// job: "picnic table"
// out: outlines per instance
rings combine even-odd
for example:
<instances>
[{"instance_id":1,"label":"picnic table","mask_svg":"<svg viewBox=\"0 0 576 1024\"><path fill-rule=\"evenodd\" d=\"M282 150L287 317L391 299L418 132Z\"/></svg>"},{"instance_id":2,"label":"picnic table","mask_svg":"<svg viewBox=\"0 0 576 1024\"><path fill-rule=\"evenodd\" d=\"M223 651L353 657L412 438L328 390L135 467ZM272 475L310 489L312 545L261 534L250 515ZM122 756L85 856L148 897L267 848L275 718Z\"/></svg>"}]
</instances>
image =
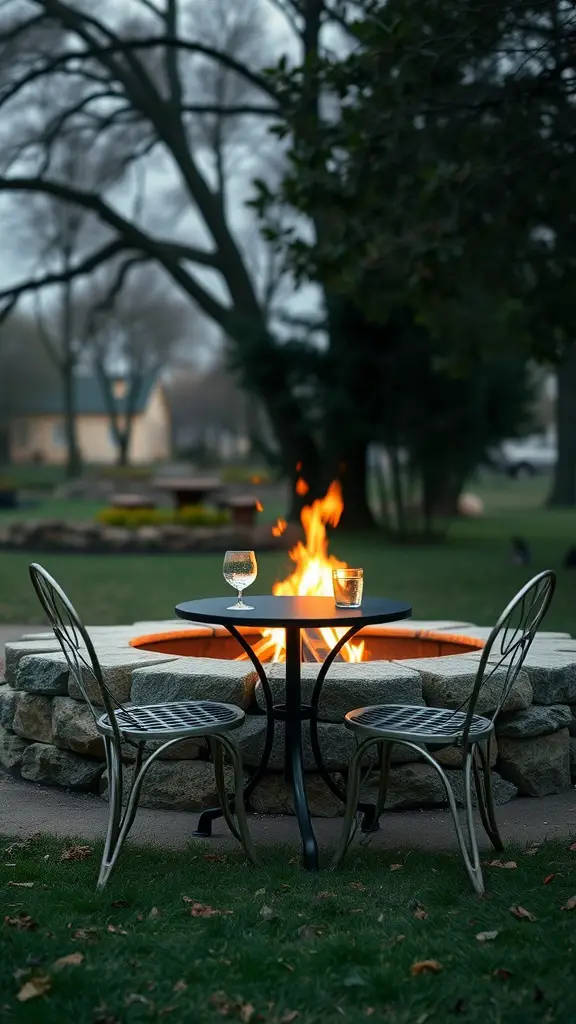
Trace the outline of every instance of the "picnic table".
<instances>
[{"instance_id":1,"label":"picnic table","mask_svg":"<svg viewBox=\"0 0 576 1024\"><path fill-rule=\"evenodd\" d=\"M167 491L173 498L176 508L180 509L184 507L203 504L207 498L219 492L222 486L221 480L217 477L200 476L178 477L165 476L156 478L152 483L153 489Z\"/></svg>"}]
</instances>

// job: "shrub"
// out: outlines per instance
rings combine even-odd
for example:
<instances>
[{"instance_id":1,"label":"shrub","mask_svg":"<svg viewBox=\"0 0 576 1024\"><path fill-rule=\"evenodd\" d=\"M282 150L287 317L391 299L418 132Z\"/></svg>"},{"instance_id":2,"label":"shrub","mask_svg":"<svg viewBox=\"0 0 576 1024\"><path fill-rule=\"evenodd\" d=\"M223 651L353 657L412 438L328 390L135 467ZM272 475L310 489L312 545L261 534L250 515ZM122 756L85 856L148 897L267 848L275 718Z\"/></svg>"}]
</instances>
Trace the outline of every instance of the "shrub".
<instances>
[{"instance_id":1,"label":"shrub","mask_svg":"<svg viewBox=\"0 0 576 1024\"><path fill-rule=\"evenodd\" d=\"M99 511L96 518L102 525L134 529L146 526L160 526L173 524L194 527L208 526L213 527L227 524L230 519L229 511L210 508L202 506L190 506L178 510L163 509L127 509L105 508Z\"/></svg>"}]
</instances>

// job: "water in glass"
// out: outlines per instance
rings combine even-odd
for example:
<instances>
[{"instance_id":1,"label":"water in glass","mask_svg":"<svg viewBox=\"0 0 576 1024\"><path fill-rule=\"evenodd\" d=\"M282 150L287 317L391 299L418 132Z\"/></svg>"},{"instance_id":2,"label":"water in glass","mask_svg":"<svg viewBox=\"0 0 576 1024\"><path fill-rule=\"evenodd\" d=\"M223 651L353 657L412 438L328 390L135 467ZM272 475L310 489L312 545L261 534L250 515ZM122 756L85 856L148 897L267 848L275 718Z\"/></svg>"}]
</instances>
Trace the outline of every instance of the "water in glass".
<instances>
[{"instance_id":1,"label":"water in glass","mask_svg":"<svg viewBox=\"0 0 576 1024\"><path fill-rule=\"evenodd\" d=\"M223 569L223 575L226 582L238 592L238 602L227 609L229 610L253 610L252 606L244 604L242 596L243 590L253 584L257 576L257 563L254 551L227 551L224 558Z\"/></svg>"},{"instance_id":2,"label":"water in glass","mask_svg":"<svg viewBox=\"0 0 576 1024\"><path fill-rule=\"evenodd\" d=\"M363 569L333 569L333 587L336 607L345 608L361 608L363 592Z\"/></svg>"}]
</instances>

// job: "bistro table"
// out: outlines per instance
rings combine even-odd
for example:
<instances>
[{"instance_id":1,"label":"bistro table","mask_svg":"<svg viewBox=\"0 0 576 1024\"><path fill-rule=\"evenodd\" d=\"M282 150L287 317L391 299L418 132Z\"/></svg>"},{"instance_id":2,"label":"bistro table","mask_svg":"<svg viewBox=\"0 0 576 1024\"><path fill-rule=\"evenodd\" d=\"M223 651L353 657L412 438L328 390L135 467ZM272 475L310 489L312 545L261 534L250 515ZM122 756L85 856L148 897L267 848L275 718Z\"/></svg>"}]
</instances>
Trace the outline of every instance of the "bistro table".
<instances>
[{"instance_id":1,"label":"bistro table","mask_svg":"<svg viewBox=\"0 0 576 1024\"><path fill-rule=\"evenodd\" d=\"M318 869L318 849L312 825L305 786L302 741L302 722L309 719L311 743L316 764L326 784L344 801L345 794L325 768L318 740L317 724L319 699L328 670L343 647L364 627L371 624L383 624L409 618L413 609L404 602L377 598L365 598L361 608L336 608L333 597L254 596L247 594L246 601L254 610L240 611L228 607L234 600L233 596L184 602L175 607L176 616L193 622L223 625L237 641L253 664L261 682L267 710L267 733L260 765L247 784L245 794L247 799L265 770L273 747L275 721L285 722L285 750L284 765L285 777L292 787L297 821L302 839L304 867L313 871ZM285 703L275 704L265 670L250 644L239 628L244 625L284 629L286 639ZM321 664L309 705L302 703L301 688L302 630L317 630L324 627L345 628L345 632ZM212 820L220 815L218 808L202 812L196 835L210 836ZM364 829L369 831L373 823L373 805L360 805L365 814Z\"/></svg>"}]
</instances>

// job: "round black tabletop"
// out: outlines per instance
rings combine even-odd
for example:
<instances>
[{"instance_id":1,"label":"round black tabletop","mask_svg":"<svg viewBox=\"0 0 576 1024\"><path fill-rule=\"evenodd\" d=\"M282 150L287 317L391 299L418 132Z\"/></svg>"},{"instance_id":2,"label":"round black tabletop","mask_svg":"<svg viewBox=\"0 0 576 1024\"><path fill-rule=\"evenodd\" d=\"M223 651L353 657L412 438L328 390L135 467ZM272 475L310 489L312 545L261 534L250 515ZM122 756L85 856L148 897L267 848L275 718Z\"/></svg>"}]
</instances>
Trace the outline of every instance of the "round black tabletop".
<instances>
[{"instance_id":1,"label":"round black tabletop","mask_svg":"<svg viewBox=\"0 0 576 1024\"><path fill-rule=\"evenodd\" d=\"M232 594L226 597L196 600L180 603L175 608L176 615L190 621L224 625L228 623L238 625L249 623L256 626L281 628L290 627L311 628L327 626L351 626L355 624L381 624L402 620L412 616L412 607L406 603L382 598L365 598L360 608L336 608L333 597L254 596L246 594L244 599L247 605L254 606L252 611L235 611L228 606L236 600Z\"/></svg>"}]
</instances>

